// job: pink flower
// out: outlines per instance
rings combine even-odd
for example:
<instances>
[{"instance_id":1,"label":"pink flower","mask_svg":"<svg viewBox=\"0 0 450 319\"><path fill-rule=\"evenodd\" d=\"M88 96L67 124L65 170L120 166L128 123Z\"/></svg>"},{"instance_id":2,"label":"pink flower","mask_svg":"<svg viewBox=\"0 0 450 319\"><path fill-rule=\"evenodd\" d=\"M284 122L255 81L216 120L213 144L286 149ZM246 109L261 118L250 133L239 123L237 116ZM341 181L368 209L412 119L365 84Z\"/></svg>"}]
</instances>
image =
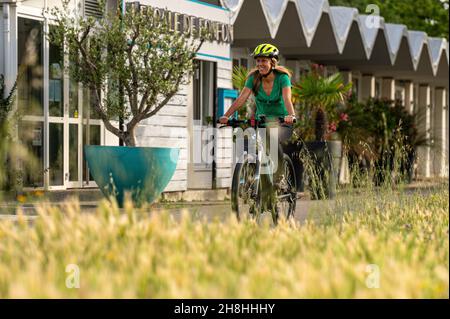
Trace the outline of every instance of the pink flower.
<instances>
[{"instance_id":1,"label":"pink flower","mask_svg":"<svg viewBox=\"0 0 450 319\"><path fill-rule=\"evenodd\" d=\"M330 132L336 132L337 128L337 126L335 122L333 122L329 124L328 129Z\"/></svg>"},{"instance_id":2,"label":"pink flower","mask_svg":"<svg viewBox=\"0 0 450 319\"><path fill-rule=\"evenodd\" d=\"M348 114L344 113L341 113L340 115L340 119L341 121L345 121L345 122L349 120L349 118Z\"/></svg>"},{"instance_id":3,"label":"pink flower","mask_svg":"<svg viewBox=\"0 0 450 319\"><path fill-rule=\"evenodd\" d=\"M352 95L353 95L353 91L351 90L350 89L347 93L347 98L350 99L351 99Z\"/></svg>"}]
</instances>

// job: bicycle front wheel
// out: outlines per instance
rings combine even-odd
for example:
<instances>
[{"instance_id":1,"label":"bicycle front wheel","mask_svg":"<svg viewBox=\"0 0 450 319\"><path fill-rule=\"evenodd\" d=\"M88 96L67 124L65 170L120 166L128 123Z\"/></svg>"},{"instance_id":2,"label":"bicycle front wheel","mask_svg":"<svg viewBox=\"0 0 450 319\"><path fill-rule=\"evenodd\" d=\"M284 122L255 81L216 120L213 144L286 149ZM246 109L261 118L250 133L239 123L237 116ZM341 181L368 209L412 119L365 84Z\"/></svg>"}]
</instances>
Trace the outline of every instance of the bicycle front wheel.
<instances>
[{"instance_id":1,"label":"bicycle front wheel","mask_svg":"<svg viewBox=\"0 0 450 319\"><path fill-rule=\"evenodd\" d=\"M293 218L295 213L297 196L297 190L295 170L292 162L290 158L285 153L283 157L282 173L282 177L280 182L277 188L277 196L276 213L274 217L274 222L276 225L281 217L286 219Z\"/></svg>"},{"instance_id":2,"label":"bicycle front wheel","mask_svg":"<svg viewBox=\"0 0 450 319\"><path fill-rule=\"evenodd\" d=\"M231 195L232 205L232 210L236 215L238 220L241 221L247 219L253 219L258 220L260 213L260 189L256 192L257 183L259 183L259 179L255 180L256 167L256 163L250 163L247 157L242 163L237 163L233 175Z\"/></svg>"}]
</instances>

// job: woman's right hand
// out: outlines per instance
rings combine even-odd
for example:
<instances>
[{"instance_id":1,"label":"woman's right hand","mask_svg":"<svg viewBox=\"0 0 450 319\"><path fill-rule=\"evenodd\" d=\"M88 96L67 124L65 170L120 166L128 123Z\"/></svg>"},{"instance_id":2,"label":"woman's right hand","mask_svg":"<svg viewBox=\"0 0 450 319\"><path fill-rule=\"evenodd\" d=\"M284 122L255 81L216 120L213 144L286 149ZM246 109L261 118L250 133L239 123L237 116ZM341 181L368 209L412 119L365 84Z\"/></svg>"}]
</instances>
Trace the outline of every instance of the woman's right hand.
<instances>
[{"instance_id":1,"label":"woman's right hand","mask_svg":"<svg viewBox=\"0 0 450 319\"><path fill-rule=\"evenodd\" d=\"M219 118L219 122L222 124L227 124L227 123L229 119L227 116L223 116Z\"/></svg>"}]
</instances>

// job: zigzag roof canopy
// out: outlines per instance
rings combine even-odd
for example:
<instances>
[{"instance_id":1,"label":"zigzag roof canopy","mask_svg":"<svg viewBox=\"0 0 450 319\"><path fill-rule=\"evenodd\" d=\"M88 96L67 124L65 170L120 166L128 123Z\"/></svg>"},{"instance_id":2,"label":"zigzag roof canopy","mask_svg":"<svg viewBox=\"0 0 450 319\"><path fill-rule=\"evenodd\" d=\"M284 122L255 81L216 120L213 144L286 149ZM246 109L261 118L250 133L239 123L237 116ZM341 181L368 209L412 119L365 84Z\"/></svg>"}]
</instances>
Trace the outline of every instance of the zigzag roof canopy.
<instances>
[{"instance_id":1,"label":"zigzag roof canopy","mask_svg":"<svg viewBox=\"0 0 450 319\"><path fill-rule=\"evenodd\" d=\"M364 72L379 71L384 68L386 72L390 69L400 72L401 76L439 78L444 75L448 76L449 56L449 50L448 41L443 38L430 38L425 32L408 30L405 25L388 23L380 16L360 14L356 8L330 6L328 0L221 0L222 5L230 10L231 20L235 27L235 47L252 47L262 42L269 41L279 46L284 56L292 58L310 58L320 62L334 63L341 67L361 67ZM444 80L448 87L448 78Z\"/></svg>"}]
</instances>

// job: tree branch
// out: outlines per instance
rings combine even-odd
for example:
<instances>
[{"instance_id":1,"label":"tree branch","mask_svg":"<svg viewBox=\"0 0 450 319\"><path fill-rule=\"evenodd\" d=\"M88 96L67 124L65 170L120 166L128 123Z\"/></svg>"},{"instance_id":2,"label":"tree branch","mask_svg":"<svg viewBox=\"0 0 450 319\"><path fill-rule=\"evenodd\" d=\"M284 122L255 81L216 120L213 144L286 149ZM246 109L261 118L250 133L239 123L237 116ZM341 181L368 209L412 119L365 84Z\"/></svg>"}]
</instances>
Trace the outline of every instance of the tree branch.
<instances>
[{"instance_id":1,"label":"tree branch","mask_svg":"<svg viewBox=\"0 0 450 319\"><path fill-rule=\"evenodd\" d=\"M150 89L147 89L144 93L141 99L138 112L141 113L143 112L145 104L146 104L145 102L148 98L150 93ZM150 45L148 49L146 52L146 53L143 58L144 63L144 67L147 71L148 70L150 69L148 65L148 58L150 51Z\"/></svg>"},{"instance_id":2,"label":"tree branch","mask_svg":"<svg viewBox=\"0 0 450 319\"><path fill-rule=\"evenodd\" d=\"M101 106L102 105L101 98L101 86L97 87L96 86L94 90L95 94L95 97L98 103L94 103L94 107L99 114L104 124L106 129L120 138L124 138L124 134L120 130L113 126L103 110Z\"/></svg>"},{"instance_id":3,"label":"tree branch","mask_svg":"<svg viewBox=\"0 0 450 319\"><path fill-rule=\"evenodd\" d=\"M94 90L97 103L94 103L94 107L98 113L104 124L106 129L120 138L124 138L124 134L120 130L113 126L108 118L102 108L101 95L101 84L95 82L95 88ZM91 61L90 57L82 45L84 41L85 42L90 31L90 26L88 26L79 40L75 38L75 42L77 45L83 57L90 68L92 76L95 76L98 70L95 64Z\"/></svg>"},{"instance_id":4,"label":"tree branch","mask_svg":"<svg viewBox=\"0 0 450 319\"><path fill-rule=\"evenodd\" d=\"M138 24L137 28L134 33L127 51L128 60L131 74L132 78L132 88L137 88L138 86L137 73L133 60L132 53L133 47L134 49L135 42L139 35L139 26ZM130 104L133 115L134 114L138 113L137 103L137 97L138 93L137 90L133 89L130 88L132 94L130 98Z\"/></svg>"},{"instance_id":5,"label":"tree branch","mask_svg":"<svg viewBox=\"0 0 450 319\"><path fill-rule=\"evenodd\" d=\"M166 98L160 103L159 103L157 107L147 114L146 114L147 112L144 113L143 119L145 119L149 118L157 113L162 107L166 105L171 98L176 94L178 90L178 86L181 81L181 77L177 80L176 87L175 85L176 89L166 96Z\"/></svg>"},{"instance_id":6,"label":"tree branch","mask_svg":"<svg viewBox=\"0 0 450 319\"><path fill-rule=\"evenodd\" d=\"M90 57L85 50L82 45L83 43L86 39L88 34L89 34L90 26L88 26L80 40L78 40L75 38L74 40L78 47L82 55L86 62L89 66L90 71L91 70L90 74L94 76L98 70L95 64L91 61Z\"/></svg>"}]
</instances>

